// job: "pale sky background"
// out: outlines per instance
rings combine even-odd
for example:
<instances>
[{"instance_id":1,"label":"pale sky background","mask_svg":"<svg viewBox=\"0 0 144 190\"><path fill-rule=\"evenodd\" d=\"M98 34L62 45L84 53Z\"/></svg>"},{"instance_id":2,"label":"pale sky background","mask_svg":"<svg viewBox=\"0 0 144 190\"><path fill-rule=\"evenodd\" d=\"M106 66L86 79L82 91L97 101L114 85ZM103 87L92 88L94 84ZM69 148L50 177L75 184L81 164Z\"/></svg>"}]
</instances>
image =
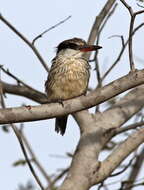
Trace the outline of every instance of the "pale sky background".
<instances>
[{"instance_id":1,"label":"pale sky background","mask_svg":"<svg viewBox=\"0 0 144 190\"><path fill-rule=\"evenodd\" d=\"M55 0L51 1L45 0L27 0L23 1L15 0L0 0L0 11L4 17L8 20L21 32L30 40L46 29L56 24L70 15L73 17L66 22L45 35L35 43L36 45L49 67L51 63L51 59L55 56L55 47L62 41L74 37L79 37L87 40L90 31L96 16L103 6L106 0L93 0L89 1L79 0ZM50 155L58 155L65 156L65 153L74 151L79 138L79 129L70 115L66 133L63 137L55 133L54 128L54 120L48 120L36 122L25 123L25 132L38 158L50 174L54 173L56 169L60 169L68 166L70 159L66 158L55 158ZM4 65L4 68L9 68L9 70L27 83L35 88L44 92L44 83L47 77L47 74L37 58L29 47L5 25L0 20L0 64ZM36 185L35 181L28 168L20 166L16 168L12 167L12 163L21 158L24 158L18 142L12 131L7 134L0 130L0 148L1 152L0 157L0 185L1 189L10 190L15 190L19 183L25 184L29 179ZM128 12L118 0L119 5L113 17L109 20L101 37L100 44L104 48L99 52L100 62L100 68L102 73L104 73L114 61L121 47L121 41L117 38L107 39L113 35L122 35L127 36L129 27L129 16ZM107 83L128 73L129 71L128 55L126 50L123 58L105 81ZM135 58L143 58L143 49L144 40L143 35L144 29L141 29L134 38L134 52ZM8 107L20 106L24 103L33 105L37 104L21 97L8 95L6 101ZM92 62L91 79L90 86L95 86L95 71L93 71L94 65ZM139 10L135 0L128 1L135 10ZM2 73L2 78L8 82L15 82L11 79ZM143 64L136 60L136 68L143 68ZM144 15L140 15L137 20L137 24L142 22Z\"/></svg>"}]
</instances>

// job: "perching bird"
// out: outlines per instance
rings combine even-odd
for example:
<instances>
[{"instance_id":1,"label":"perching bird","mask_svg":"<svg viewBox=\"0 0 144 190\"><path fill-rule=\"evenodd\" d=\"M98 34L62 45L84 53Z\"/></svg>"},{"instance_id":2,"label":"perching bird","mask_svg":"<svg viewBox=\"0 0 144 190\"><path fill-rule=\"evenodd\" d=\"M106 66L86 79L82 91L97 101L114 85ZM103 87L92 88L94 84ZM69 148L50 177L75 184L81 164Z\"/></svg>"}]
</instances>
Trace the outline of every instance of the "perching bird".
<instances>
[{"instance_id":1,"label":"perching bird","mask_svg":"<svg viewBox=\"0 0 144 190\"><path fill-rule=\"evenodd\" d=\"M90 67L88 61L84 56L85 52L92 51L96 51L96 50L101 48L100 46L88 45L87 45L85 41L79 38L71 38L73 39L66 40L60 43L57 48L56 56L52 61L52 65L49 73L48 78L45 84L45 87L49 102L61 102L81 95L85 95L88 87L89 78L90 76L89 69ZM67 116L58 117L56 118L55 127L55 132L60 132L63 136L64 134L66 129L67 117L69 116L65 115Z\"/></svg>"}]
</instances>

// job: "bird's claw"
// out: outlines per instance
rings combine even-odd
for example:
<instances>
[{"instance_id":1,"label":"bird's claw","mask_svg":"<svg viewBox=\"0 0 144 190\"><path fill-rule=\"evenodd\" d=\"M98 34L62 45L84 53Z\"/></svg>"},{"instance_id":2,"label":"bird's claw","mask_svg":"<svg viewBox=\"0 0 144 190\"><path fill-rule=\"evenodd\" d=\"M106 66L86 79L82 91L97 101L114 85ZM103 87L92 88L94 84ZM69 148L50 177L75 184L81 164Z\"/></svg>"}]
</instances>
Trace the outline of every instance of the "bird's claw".
<instances>
[{"instance_id":1,"label":"bird's claw","mask_svg":"<svg viewBox=\"0 0 144 190\"><path fill-rule=\"evenodd\" d=\"M62 105L63 108L64 106L64 104L62 100L58 100L58 103Z\"/></svg>"}]
</instances>

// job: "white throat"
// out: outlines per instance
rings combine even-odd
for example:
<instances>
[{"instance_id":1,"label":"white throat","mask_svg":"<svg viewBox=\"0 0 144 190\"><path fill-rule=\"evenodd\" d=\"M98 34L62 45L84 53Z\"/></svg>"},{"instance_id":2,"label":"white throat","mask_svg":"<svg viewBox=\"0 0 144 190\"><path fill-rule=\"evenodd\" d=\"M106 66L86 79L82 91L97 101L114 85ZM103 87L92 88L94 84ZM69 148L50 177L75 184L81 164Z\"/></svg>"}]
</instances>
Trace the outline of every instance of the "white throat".
<instances>
[{"instance_id":1,"label":"white throat","mask_svg":"<svg viewBox=\"0 0 144 190\"><path fill-rule=\"evenodd\" d=\"M68 57L73 56L75 58L82 58L83 56L83 52L79 51L80 50L69 49L66 49L62 50L57 54L60 55Z\"/></svg>"}]
</instances>

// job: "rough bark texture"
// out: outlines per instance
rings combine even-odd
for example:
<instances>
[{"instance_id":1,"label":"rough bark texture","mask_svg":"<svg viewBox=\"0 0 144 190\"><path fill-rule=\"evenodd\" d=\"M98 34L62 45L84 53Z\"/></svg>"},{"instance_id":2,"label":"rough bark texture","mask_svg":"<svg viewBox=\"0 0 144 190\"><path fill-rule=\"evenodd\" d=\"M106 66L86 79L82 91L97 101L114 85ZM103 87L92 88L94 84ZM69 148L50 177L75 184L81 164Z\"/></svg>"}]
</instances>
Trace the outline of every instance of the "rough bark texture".
<instances>
[{"instance_id":1,"label":"rough bark texture","mask_svg":"<svg viewBox=\"0 0 144 190\"><path fill-rule=\"evenodd\" d=\"M139 71L132 72L125 76L119 79L118 79L111 83L105 86L90 93L86 96L82 96L78 98L66 101L64 101L64 106L60 106L62 105L57 103L53 104L53 103L45 105L35 106L27 106L15 108L0 109L0 124L4 124L21 122L28 121L33 121L52 118L63 115L72 113L92 107L101 103L125 91L142 84L144 83L144 70L141 70Z\"/></svg>"}]
</instances>

